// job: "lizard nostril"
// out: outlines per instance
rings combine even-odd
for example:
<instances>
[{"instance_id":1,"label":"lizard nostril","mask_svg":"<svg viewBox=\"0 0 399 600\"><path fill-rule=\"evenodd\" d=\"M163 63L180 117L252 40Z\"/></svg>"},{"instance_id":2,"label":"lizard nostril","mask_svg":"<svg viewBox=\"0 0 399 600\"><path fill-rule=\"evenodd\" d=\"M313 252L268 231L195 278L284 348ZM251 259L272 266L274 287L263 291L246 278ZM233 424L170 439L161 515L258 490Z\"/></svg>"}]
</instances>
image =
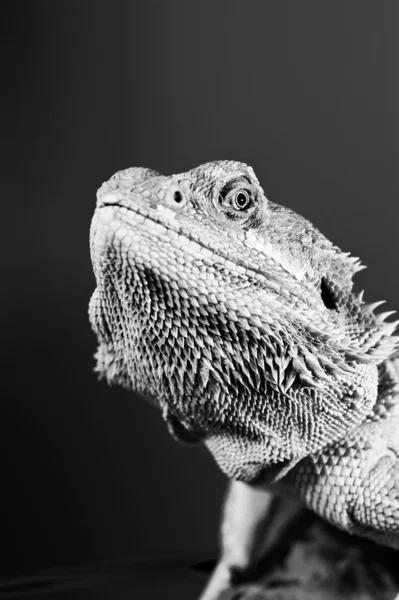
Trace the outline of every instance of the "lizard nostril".
<instances>
[{"instance_id":1,"label":"lizard nostril","mask_svg":"<svg viewBox=\"0 0 399 600\"><path fill-rule=\"evenodd\" d=\"M176 190L173 195L173 199L174 199L176 203L181 203L183 200L183 195L180 191Z\"/></svg>"},{"instance_id":2,"label":"lizard nostril","mask_svg":"<svg viewBox=\"0 0 399 600\"><path fill-rule=\"evenodd\" d=\"M176 209L178 204L180 210L180 207L184 206L187 199L183 191L176 184L172 184L163 194L162 192L162 197L158 196L161 199L169 206Z\"/></svg>"}]
</instances>

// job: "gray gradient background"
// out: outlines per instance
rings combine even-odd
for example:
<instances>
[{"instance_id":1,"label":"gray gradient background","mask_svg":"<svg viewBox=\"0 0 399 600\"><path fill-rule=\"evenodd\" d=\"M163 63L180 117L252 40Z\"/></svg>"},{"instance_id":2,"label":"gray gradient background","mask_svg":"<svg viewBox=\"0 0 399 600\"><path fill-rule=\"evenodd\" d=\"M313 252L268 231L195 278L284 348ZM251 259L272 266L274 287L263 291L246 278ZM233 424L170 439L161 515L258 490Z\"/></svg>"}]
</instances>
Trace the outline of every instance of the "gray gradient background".
<instances>
[{"instance_id":1,"label":"gray gradient background","mask_svg":"<svg viewBox=\"0 0 399 600\"><path fill-rule=\"evenodd\" d=\"M92 371L95 340L87 320L87 306L94 284L89 257L88 236L97 187L117 170L135 165L150 166L164 173L180 172L209 160L224 158L246 161L254 167L268 197L303 214L344 249L362 257L369 270L357 276L359 288L367 285L368 300L388 299L387 309L399 307L399 289L396 264L399 248L397 74L398 17L396 1L335 0L327 1L103 2L53 1L9 2L2 21L2 82L5 87L2 136L7 167L2 186L2 339L1 495L1 544L6 551L0 570L1 574L30 573L56 564L81 564L91 560L121 556L173 556L206 553L215 547L218 514L225 481L204 448L184 449L171 440L157 411L130 393L98 382Z\"/></svg>"}]
</instances>

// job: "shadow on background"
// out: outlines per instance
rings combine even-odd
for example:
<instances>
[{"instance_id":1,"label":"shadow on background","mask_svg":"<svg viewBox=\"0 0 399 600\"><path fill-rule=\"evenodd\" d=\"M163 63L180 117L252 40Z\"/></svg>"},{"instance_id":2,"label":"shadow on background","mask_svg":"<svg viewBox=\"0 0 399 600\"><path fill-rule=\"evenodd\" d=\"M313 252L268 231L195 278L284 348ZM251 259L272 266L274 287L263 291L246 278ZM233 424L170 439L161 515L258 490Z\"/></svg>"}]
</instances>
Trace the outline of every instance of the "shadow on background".
<instances>
[{"instance_id":1,"label":"shadow on background","mask_svg":"<svg viewBox=\"0 0 399 600\"><path fill-rule=\"evenodd\" d=\"M135 561L130 559L121 559L113 561L102 561L86 565L82 568L52 570L29 577L4 580L0 582L0 597L5 600L12 600L25 598L31 600L49 600L53 598L60 600L87 600L94 597L99 600L125 600L138 597L142 600L157 598L172 597L177 600L198 597L210 572L211 564L200 562L185 559L175 560L166 559L160 560Z\"/></svg>"},{"instance_id":2,"label":"shadow on background","mask_svg":"<svg viewBox=\"0 0 399 600\"><path fill-rule=\"evenodd\" d=\"M166 174L180 172L207 161L221 158L245 161L253 166L268 197L310 218L333 242L361 257L369 269L358 276L359 286L367 285L367 299L389 298L387 309L399 307L399 290L395 264L398 253L397 94L397 6L395 2L294 2L111 2L73 1L14 3L13 12L2 22L4 103L4 153L9 164L3 186L2 272L3 276L2 381L1 458L1 539L6 555L0 566L3 576L33 573L55 565L79 565L94 560L118 557L169 557L210 553L216 546L216 528L225 481L204 448L186 449L174 444L156 411L132 394L97 381L93 373L95 341L87 319L87 305L94 286L88 250L89 226L98 186L118 169L136 165L150 166Z\"/></svg>"}]
</instances>

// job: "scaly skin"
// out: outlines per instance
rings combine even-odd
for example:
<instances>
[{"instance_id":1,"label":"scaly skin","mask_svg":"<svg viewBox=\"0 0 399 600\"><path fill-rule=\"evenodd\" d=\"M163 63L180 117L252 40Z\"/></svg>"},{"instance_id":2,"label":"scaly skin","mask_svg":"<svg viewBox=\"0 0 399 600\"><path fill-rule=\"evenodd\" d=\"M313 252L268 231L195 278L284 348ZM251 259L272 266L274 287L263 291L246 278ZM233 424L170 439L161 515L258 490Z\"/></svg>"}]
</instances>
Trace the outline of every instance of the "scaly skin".
<instances>
[{"instance_id":1,"label":"scaly skin","mask_svg":"<svg viewBox=\"0 0 399 600\"><path fill-rule=\"evenodd\" d=\"M374 314L374 307L352 292L352 276L362 268L358 261L332 244L312 224L294 212L268 201L252 169L241 162L223 161L206 164L182 174L165 177L149 169L134 168L119 172L100 188L91 230L91 253L97 285L90 304L90 319L98 337L97 370L110 381L143 393L159 407L171 433L182 442L204 441L225 474L235 482L227 505L221 563L203 598L215 598L230 582L234 568L246 569L254 556L254 529L265 521L270 502L268 493L260 491L269 486L294 496L334 525L399 550L399 359L392 357L398 338L392 335L397 324L385 320L390 313ZM231 531L239 511L249 523L239 540ZM256 503L265 507L252 518L245 516ZM241 543L245 550L237 553L235 549Z\"/></svg>"}]
</instances>

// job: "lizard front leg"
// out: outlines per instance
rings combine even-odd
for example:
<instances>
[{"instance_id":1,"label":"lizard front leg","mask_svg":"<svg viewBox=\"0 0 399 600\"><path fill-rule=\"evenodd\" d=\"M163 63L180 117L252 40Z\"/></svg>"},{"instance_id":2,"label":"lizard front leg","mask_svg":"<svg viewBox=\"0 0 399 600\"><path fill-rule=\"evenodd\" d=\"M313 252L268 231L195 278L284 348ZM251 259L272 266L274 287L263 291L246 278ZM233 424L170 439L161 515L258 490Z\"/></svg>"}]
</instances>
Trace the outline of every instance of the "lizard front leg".
<instances>
[{"instance_id":1,"label":"lizard front leg","mask_svg":"<svg viewBox=\"0 0 399 600\"><path fill-rule=\"evenodd\" d=\"M389 443L390 435L387 431L388 444L383 438L376 435L371 425L363 427L362 435L341 444L336 444L328 448L316 456L306 458L287 476L287 480L308 507L336 526L354 534L369 538L378 543L399 550L399 452ZM395 433L399 441L399 421Z\"/></svg>"},{"instance_id":2,"label":"lizard front leg","mask_svg":"<svg viewBox=\"0 0 399 600\"><path fill-rule=\"evenodd\" d=\"M224 590L246 579L253 571L260 559L279 537L282 530L292 518L296 516L301 509L299 503L289 498L282 498L274 494L268 489L257 487L238 481L231 481L227 493L223 511L221 531L221 552L219 561L202 595L199 600L216 600Z\"/></svg>"},{"instance_id":3,"label":"lizard front leg","mask_svg":"<svg viewBox=\"0 0 399 600\"><path fill-rule=\"evenodd\" d=\"M359 495L350 514L353 533L366 536L382 544L399 550L399 455L389 454L381 457L375 465L370 469L367 479L363 484L363 493ZM399 594L394 599L399 600Z\"/></svg>"}]
</instances>

